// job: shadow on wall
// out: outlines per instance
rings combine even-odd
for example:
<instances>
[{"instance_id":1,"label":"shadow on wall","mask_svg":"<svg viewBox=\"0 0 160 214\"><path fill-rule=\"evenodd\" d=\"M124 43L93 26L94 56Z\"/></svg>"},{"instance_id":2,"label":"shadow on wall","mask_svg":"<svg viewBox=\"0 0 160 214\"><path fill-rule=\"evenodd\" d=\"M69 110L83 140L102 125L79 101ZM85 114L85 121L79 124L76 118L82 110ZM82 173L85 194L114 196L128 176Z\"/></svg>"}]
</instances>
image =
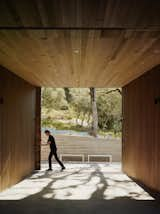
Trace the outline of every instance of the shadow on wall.
<instances>
[{"instance_id":1,"label":"shadow on wall","mask_svg":"<svg viewBox=\"0 0 160 214\"><path fill-rule=\"evenodd\" d=\"M26 179L17 185L12 191L8 190L0 194L0 213L10 213L14 211L16 213L55 213L62 213L77 214L85 212L88 213L113 213L111 214L120 213L146 213L144 214L152 213L156 214L160 213L160 204L152 198L141 188L125 175L115 170L103 172L103 167L100 165L93 165L91 164L83 168L81 167L74 167L62 173L58 172L51 173L43 171L33 174L30 178Z\"/></svg>"}]
</instances>

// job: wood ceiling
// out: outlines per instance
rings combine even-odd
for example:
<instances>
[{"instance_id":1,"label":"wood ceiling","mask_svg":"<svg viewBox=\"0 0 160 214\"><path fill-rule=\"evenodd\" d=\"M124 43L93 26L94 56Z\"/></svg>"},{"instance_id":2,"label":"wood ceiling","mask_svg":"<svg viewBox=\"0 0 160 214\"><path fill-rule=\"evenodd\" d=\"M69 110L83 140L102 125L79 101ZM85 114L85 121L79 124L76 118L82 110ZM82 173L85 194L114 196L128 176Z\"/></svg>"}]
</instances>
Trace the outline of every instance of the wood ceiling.
<instances>
[{"instance_id":1,"label":"wood ceiling","mask_svg":"<svg viewBox=\"0 0 160 214\"><path fill-rule=\"evenodd\" d=\"M128 83L148 70L160 64L160 1L154 0L87 0L1 0L0 9L0 65L10 70L34 85L42 86L61 87L88 87L92 86L99 87L121 87Z\"/></svg>"}]
</instances>

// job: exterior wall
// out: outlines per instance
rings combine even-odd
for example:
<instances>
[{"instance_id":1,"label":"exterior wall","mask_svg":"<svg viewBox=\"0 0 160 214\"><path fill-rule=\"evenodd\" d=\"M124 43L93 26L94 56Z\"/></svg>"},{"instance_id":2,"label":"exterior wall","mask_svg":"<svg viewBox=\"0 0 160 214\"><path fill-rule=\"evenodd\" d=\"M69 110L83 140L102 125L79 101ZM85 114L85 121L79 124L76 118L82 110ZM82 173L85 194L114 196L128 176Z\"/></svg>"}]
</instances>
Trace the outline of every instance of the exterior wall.
<instances>
[{"instance_id":1,"label":"exterior wall","mask_svg":"<svg viewBox=\"0 0 160 214\"><path fill-rule=\"evenodd\" d=\"M25 176L29 174L35 167L35 151L34 153L35 145L35 124L36 92L36 88L10 72L0 66L0 190L1 190L14 184L21 180Z\"/></svg>"},{"instance_id":2,"label":"exterior wall","mask_svg":"<svg viewBox=\"0 0 160 214\"><path fill-rule=\"evenodd\" d=\"M124 172L149 187L156 191L160 191L160 66L153 69L124 87L123 90L123 143L122 147L123 167Z\"/></svg>"}]
</instances>

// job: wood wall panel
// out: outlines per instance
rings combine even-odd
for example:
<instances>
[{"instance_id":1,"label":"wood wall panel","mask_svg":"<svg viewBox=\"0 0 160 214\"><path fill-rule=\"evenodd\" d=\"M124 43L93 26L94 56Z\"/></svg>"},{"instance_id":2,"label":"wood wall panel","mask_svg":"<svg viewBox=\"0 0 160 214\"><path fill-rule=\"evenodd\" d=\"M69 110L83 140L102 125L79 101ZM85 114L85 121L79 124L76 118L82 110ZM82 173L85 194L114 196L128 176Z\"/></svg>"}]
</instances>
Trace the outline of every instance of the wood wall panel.
<instances>
[{"instance_id":1,"label":"wood wall panel","mask_svg":"<svg viewBox=\"0 0 160 214\"><path fill-rule=\"evenodd\" d=\"M17 182L30 173L34 168L35 155L34 152L35 128L35 105L36 89L32 86L26 82L10 72L3 68L0 68L0 97L3 98L3 103L0 104L0 152L0 165L1 169L0 174L1 180L0 186L0 190L1 190Z\"/></svg>"},{"instance_id":2,"label":"wood wall panel","mask_svg":"<svg viewBox=\"0 0 160 214\"><path fill-rule=\"evenodd\" d=\"M160 65L145 74L139 78L130 83L123 88L123 147L123 155L122 153L123 161L123 170L130 176L140 181L152 189L160 191L160 127Z\"/></svg>"},{"instance_id":3,"label":"wood wall panel","mask_svg":"<svg viewBox=\"0 0 160 214\"><path fill-rule=\"evenodd\" d=\"M36 170L40 170L41 154L41 88L36 87L36 101L35 105L36 103L35 110L35 168Z\"/></svg>"}]
</instances>

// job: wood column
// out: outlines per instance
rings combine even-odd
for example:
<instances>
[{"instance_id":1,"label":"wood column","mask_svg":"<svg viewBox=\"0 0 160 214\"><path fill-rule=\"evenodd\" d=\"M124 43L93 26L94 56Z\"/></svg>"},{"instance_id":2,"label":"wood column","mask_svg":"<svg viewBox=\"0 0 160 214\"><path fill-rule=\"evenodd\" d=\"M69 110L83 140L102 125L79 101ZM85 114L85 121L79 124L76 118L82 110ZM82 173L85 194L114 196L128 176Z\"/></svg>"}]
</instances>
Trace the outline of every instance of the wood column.
<instances>
[{"instance_id":1,"label":"wood column","mask_svg":"<svg viewBox=\"0 0 160 214\"><path fill-rule=\"evenodd\" d=\"M36 170L40 170L40 166L41 158L40 156L41 152L40 154L41 144L41 89L42 88L38 87L36 89L36 103L35 112L36 110L35 115L35 168Z\"/></svg>"}]
</instances>

